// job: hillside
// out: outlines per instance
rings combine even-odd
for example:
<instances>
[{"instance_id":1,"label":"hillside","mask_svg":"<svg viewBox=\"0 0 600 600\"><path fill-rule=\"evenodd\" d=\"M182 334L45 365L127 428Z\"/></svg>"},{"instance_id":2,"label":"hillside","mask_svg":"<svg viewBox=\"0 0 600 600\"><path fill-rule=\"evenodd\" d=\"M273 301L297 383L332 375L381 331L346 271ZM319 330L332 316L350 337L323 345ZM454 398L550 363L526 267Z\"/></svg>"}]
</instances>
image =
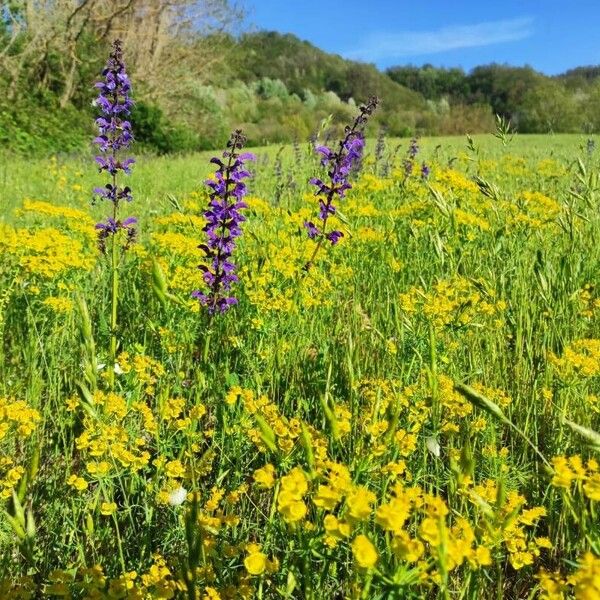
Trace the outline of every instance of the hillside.
<instances>
[{"instance_id":1,"label":"hillside","mask_svg":"<svg viewBox=\"0 0 600 600\"><path fill-rule=\"evenodd\" d=\"M392 136L430 135L490 132L494 126L494 114L506 116L521 133L572 132L594 132L600 130L600 67L582 67L551 78L530 68L495 64L477 67L468 73L459 68L442 69L431 66L398 66L381 73L374 65L347 60L289 34L265 31L234 36L224 33L198 34L193 40L172 38L167 53L147 68L145 50L132 40L125 48L132 75L136 104L132 118L139 149L162 153L208 149L222 146L232 128L243 127L253 145L302 141L314 135L325 121L333 130L356 114L356 105L374 94L381 98L381 106L371 124L369 136L382 129ZM56 57L61 48L38 55L28 49L26 31L20 45L14 42L0 62L0 142L6 150L37 155L86 150L92 134L94 78L101 68L109 35L99 39L93 30L78 38L71 71ZM9 44L10 29L3 29L0 16L0 49ZM19 48L27 48L28 54L19 56ZM47 44L60 44L52 37Z\"/></svg>"},{"instance_id":2,"label":"hillside","mask_svg":"<svg viewBox=\"0 0 600 600\"><path fill-rule=\"evenodd\" d=\"M514 127L522 133L597 132L600 128L600 111L597 106L600 95L600 67L580 67L554 77L550 77L527 66L519 67L500 64L491 64L476 67L468 72L458 68L437 68L431 65L392 67L386 71L387 75L396 82L420 94L431 103L439 105L445 103L451 106L471 106L478 105L487 108L491 114L498 114L510 119Z\"/></svg>"},{"instance_id":3,"label":"hillside","mask_svg":"<svg viewBox=\"0 0 600 600\"><path fill-rule=\"evenodd\" d=\"M236 51L235 76L247 83L266 77L283 81L290 92L302 97L307 89L316 94L325 91L335 92L344 102L352 99L362 102L375 93L385 99L392 105L401 105L407 110L424 110L426 106L422 95L396 83L372 65L346 60L335 54L330 54L293 35L274 32L261 32L254 34L246 34L239 39Z\"/></svg>"}]
</instances>

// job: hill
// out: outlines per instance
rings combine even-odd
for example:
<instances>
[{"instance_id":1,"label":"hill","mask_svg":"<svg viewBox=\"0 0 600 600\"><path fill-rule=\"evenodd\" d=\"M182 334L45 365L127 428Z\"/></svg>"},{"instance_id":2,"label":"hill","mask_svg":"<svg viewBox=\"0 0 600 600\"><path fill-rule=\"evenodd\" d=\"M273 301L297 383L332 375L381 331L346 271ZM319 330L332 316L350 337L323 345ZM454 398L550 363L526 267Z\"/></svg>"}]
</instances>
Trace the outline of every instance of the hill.
<instances>
[{"instance_id":1,"label":"hill","mask_svg":"<svg viewBox=\"0 0 600 600\"><path fill-rule=\"evenodd\" d=\"M600 67L582 67L551 78L530 68L494 64L477 67L468 73L458 68L398 66L381 73L374 65L349 60L324 51L290 34L263 31L235 36L218 30L206 32L173 29L170 38L157 40L155 44L127 27L124 46L136 102L132 120L139 148L161 153L222 147L231 129L242 126L253 145L307 140L323 126L333 131L356 115L357 104L376 94L381 98L381 106L370 125L370 136L382 129L392 136L430 135L488 132L493 129L495 113L508 117L519 132L591 132L600 130ZM80 18L78 35L67 36L60 16L52 15L52 4L47 4L48 22L59 24L36 33L33 23L16 31L0 12L0 144L7 150L34 155L85 150L92 136L94 81L104 62L113 33L109 27L94 29L79 11L73 21ZM131 13L132 22L153 16ZM149 25L142 31L153 32Z\"/></svg>"}]
</instances>

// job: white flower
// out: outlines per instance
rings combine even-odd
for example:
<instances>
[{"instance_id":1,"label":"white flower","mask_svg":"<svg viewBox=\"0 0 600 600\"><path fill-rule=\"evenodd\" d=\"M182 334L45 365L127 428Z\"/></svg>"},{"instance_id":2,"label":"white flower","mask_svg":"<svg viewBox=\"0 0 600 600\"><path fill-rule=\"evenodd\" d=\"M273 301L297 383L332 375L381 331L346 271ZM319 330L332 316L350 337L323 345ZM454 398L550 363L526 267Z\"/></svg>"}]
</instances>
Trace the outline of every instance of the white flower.
<instances>
[{"instance_id":1,"label":"white flower","mask_svg":"<svg viewBox=\"0 0 600 600\"><path fill-rule=\"evenodd\" d=\"M187 490L181 486L171 492L170 492L169 496L168 501L171 506L178 506L182 504L186 500L187 496Z\"/></svg>"},{"instance_id":2,"label":"white flower","mask_svg":"<svg viewBox=\"0 0 600 600\"><path fill-rule=\"evenodd\" d=\"M119 363L115 363L114 368L114 373L118 375L120 375L124 373L124 372L120 366Z\"/></svg>"},{"instance_id":3,"label":"white flower","mask_svg":"<svg viewBox=\"0 0 600 600\"><path fill-rule=\"evenodd\" d=\"M435 436L429 436L426 440L426 447L436 458L440 458L440 444Z\"/></svg>"}]
</instances>

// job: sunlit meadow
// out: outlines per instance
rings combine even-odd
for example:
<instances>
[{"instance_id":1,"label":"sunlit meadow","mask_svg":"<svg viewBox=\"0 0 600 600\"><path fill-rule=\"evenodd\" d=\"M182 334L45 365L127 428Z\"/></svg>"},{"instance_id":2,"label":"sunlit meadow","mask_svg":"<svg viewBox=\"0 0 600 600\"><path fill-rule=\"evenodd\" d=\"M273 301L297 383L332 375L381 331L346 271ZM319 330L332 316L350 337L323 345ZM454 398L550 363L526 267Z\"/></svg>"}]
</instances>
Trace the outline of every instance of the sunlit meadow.
<instances>
[{"instance_id":1,"label":"sunlit meadow","mask_svg":"<svg viewBox=\"0 0 600 600\"><path fill-rule=\"evenodd\" d=\"M307 270L318 242L308 237L304 223L319 214L318 198L308 180L324 172L311 144L254 149L242 234L236 252L238 304L212 317L191 293L206 286L200 269L209 189L202 183L214 169L208 155L160 158L139 156L129 181L135 201L125 209L138 218L139 236L118 265L120 286L116 366L111 368L111 261L98 250L95 224L106 216L106 204L91 204L92 189L102 184L91 159L62 156L37 162L5 158L0 167L0 502L0 598L326 598L597 599L600 595L600 293L599 150L583 136L514 137L498 135L420 140L415 154L408 140L372 139L330 224L344 234L337 245L326 244Z\"/></svg>"}]
</instances>

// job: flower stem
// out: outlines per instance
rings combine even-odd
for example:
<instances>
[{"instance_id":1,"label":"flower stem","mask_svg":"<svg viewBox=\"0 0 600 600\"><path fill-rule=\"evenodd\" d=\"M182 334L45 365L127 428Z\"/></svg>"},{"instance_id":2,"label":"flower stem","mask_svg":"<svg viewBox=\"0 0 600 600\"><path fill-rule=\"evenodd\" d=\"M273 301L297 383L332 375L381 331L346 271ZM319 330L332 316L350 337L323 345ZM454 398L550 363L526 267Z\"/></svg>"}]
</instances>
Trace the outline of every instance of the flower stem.
<instances>
[{"instance_id":1,"label":"flower stem","mask_svg":"<svg viewBox=\"0 0 600 600\"><path fill-rule=\"evenodd\" d=\"M117 239L117 235L112 236L111 276L112 281L111 292L111 318L110 329L111 335L110 342L109 365L109 384L111 389L114 389L115 379L115 369L117 349L118 304L119 282L119 275L118 271L119 265L119 261ZM115 202L114 209L114 217L116 221L117 205Z\"/></svg>"}]
</instances>

